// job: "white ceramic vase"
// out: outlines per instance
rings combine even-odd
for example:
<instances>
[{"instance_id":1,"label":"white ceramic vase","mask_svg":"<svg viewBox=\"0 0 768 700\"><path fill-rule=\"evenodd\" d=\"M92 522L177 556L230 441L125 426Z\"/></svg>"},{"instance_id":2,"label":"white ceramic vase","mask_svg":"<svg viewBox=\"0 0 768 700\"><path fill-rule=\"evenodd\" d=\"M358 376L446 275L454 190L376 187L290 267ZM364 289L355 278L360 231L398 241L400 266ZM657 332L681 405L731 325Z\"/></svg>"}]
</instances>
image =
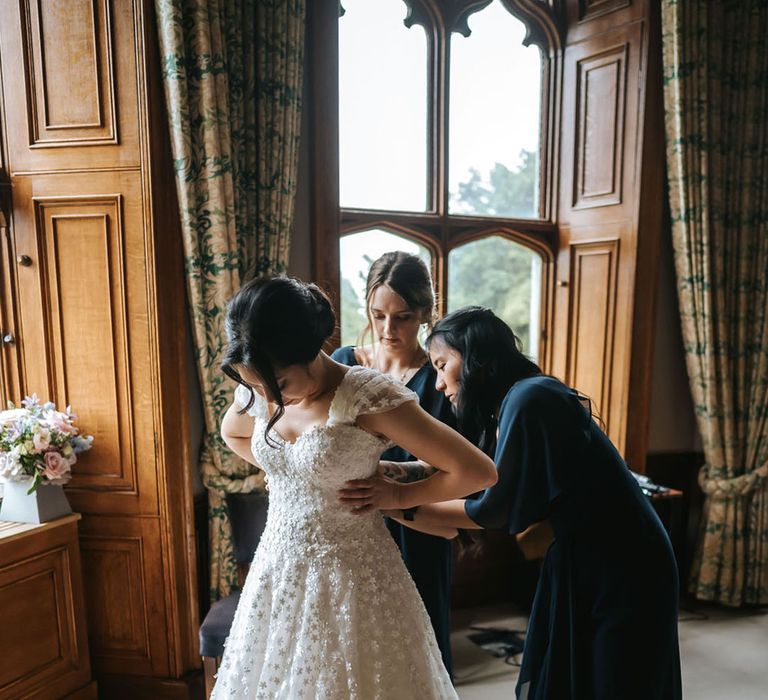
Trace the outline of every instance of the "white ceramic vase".
<instances>
[{"instance_id":1,"label":"white ceramic vase","mask_svg":"<svg viewBox=\"0 0 768 700\"><path fill-rule=\"evenodd\" d=\"M32 494L26 494L32 484L32 479L20 481L8 481L3 484L3 492L2 505L0 509L0 520L38 524L59 518L73 512L61 485L41 484Z\"/></svg>"}]
</instances>

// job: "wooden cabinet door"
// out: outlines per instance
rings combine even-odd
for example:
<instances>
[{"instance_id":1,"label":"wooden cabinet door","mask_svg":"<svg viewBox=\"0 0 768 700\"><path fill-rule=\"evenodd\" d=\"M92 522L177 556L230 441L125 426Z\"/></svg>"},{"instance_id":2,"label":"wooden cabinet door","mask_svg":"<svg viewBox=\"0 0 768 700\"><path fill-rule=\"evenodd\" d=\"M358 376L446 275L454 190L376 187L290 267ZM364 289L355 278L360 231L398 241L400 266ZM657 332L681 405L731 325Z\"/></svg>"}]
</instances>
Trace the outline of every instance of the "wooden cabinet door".
<instances>
[{"instance_id":1,"label":"wooden cabinet door","mask_svg":"<svg viewBox=\"0 0 768 700\"><path fill-rule=\"evenodd\" d=\"M80 457L67 490L74 507L82 513L158 513L152 378L147 318L148 298L146 271L143 259L145 247L140 176L136 172L101 172L98 178L80 173L13 176L14 239L17 256L26 256L28 264L15 264L19 290L20 328L18 343L22 351L26 391L54 401L60 407L72 405L84 430L94 436L94 448Z\"/></svg>"},{"instance_id":2,"label":"wooden cabinet door","mask_svg":"<svg viewBox=\"0 0 768 700\"><path fill-rule=\"evenodd\" d=\"M127 697L186 697L187 684L179 679L200 665L195 646L197 622L192 535L192 503L185 400L183 261L178 221L158 209L176 207L174 185L168 174L167 133L150 0L0 0L0 71L3 159L0 171L0 195L8 221L0 233L0 324L16 327L14 354L4 347L0 390L11 395L36 392L39 397L74 407L83 430L94 435L93 449L79 457L66 491L74 509L83 514L81 541L92 662L105 696L115 697L118 687Z\"/></svg>"},{"instance_id":3,"label":"wooden cabinet door","mask_svg":"<svg viewBox=\"0 0 768 700\"><path fill-rule=\"evenodd\" d=\"M554 373L590 396L612 439L634 469L643 470L647 437L648 377L640 368L650 366L656 272L652 257L660 238L664 152L655 115L660 106L654 52L658 47L658 27L649 2L591 2L583 0L569 3L569 32L564 56L558 272L555 319ZM656 140L647 137L653 127Z\"/></svg>"},{"instance_id":4,"label":"wooden cabinet door","mask_svg":"<svg viewBox=\"0 0 768 700\"><path fill-rule=\"evenodd\" d=\"M8 388L74 407L84 430L94 435L94 449L80 457L68 492L74 507L82 513L158 513L148 319L149 285L145 264L146 238L145 186L140 145L142 103L138 93L140 70L140 16L134 3L109 0L0 0L4 126L10 194L10 215L3 277L16 285L15 349L21 386Z\"/></svg>"},{"instance_id":5,"label":"wooden cabinet door","mask_svg":"<svg viewBox=\"0 0 768 700\"><path fill-rule=\"evenodd\" d=\"M18 336L16 284L14 278L14 252L10 224L10 206L4 206L5 192L0 182L0 410L4 410L9 400L17 404L22 397L21 357Z\"/></svg>"},{"instance_id":6,"label":"wooden cabinet door","mask_svg":"<svg viewBox=\"0 0 768 700\"><path fill-rule=\"evenodd\" d=\"M0 40L6 60L3 71L7 99L5 104L8 159L16 173L133 168L140 167L140 121L137 62L139 28L135 2L122 0L0 0Z\"/></svg>"},{"instance_id":7,"label":"wooden cabinet door","mask_svg":"<svg viewBox=\"0 0 768 700\"><path fill-rule=\"evenodd\" d=\"M0 627L3 631L0 637L0 700L53 700L63 697L96 700L96 687L91 681L91 670L85 618L76 515L70 515L53 522L34 526L0 522Z\"/></svg>"}]
</instances>

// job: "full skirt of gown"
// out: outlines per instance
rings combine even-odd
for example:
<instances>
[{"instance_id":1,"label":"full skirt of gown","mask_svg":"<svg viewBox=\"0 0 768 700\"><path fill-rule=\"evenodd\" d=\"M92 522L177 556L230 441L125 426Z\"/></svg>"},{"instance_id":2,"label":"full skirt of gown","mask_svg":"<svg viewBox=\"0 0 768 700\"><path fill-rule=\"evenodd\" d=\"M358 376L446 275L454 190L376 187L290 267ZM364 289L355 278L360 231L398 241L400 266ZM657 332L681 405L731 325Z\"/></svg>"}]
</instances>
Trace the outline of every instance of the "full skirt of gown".
<instances>
[{"instance_id":1,"label":"full skirt of gown","mask_svg":"<svg viewBox=\"0 0 768 700\"><path fill-rule=\"evenodd\" d=\"M352 515L339 506L335 493L346 480L372 475L387 443L353 425L358 414L389 410L416 395L383 375L365 368L351 368L338 388L326 424L310 429L290 444L273 431L276 448L264 441L265 406L258 396L249 410L256 420L252 448L258 462L268 474L270 501L267 524L247 577L226 645L212 698L359 700L424 700L457 698L446 670L424 605L380 514ZM247 389L236 392L236 402L243 407L248 403Z\"/></svg>"}]
</instances>

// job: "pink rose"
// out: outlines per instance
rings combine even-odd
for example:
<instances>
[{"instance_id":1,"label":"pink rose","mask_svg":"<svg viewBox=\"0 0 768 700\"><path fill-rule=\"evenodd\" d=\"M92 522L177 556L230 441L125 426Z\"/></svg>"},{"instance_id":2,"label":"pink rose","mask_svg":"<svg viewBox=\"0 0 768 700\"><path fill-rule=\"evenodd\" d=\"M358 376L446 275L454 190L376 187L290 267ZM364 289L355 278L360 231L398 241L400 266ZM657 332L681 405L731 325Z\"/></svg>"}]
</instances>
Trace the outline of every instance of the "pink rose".
<instances>
[{"instance_id":1,"label":"pink rose","mask_svg":"<svg viewBox=\"0 0 768 700\"><path fill-rule=\"evenodd\" d=\"M44 454L45 465L44 476L50 480L63 479L69 476L71 469L70 462L59 453L55 451L50 451Z\"/></svg>"}]
</instances>

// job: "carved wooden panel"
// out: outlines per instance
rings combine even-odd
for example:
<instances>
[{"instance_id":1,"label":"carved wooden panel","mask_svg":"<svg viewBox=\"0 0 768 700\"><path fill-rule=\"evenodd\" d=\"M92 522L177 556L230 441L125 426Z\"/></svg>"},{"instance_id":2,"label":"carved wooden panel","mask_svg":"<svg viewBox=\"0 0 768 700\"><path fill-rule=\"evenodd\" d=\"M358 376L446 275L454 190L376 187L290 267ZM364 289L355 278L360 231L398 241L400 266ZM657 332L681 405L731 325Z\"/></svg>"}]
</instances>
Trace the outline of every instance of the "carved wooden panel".
<instances>
[{"instance_id":1,"label":"carved wooden panel","mask_svg":"<svg viewBox=\"0 0 768 700\"><path fill-rule=\"evenodd\" d=\"M41 264L44 270L42 299L49 318L46 343L52 389L51 397L59 406L74 405L83 424L94 437L94 448L81 456L74 474L72 486L95 486L131 490L136 488L136 466L133 454L133 431L129 398L128 333L125 314L128 302L126 293L121 196L115 195L71 199L39 198L35 202Z\"/></svg>"},{"instance_id":2,"label":"carved wooden panel","mask_svg":"<svg viewBox=\"0 0 768 700\"><path fill-rule=\"evenodd\" d=\"M115 94L109 6L106 0L23 0L21 5L23 38L25 48L27 89L31 115L31 144L48 146L61 144L116 143ZM61 31L62 25L67 27L66 34Z\"/></svg>"},{"instance_id":3,"label":"carved wooden panel","mask_svg":"<svg viewBox=\"0 0 768 700\"><path fill-rule=\"evenodd\" d=\"M652 297L654 269L645 262L640 266L638 252L660 236L659 222L639 231L638 214L655 206L640 190L644 176L663 177L664 150L658 146L641 157L647 141L645 121L652 93L646 91L643 79L647 71L649 2L635 0L626 7L597 16L597 8L608 9L608 4L588 3L596 18L580 22L578 2L568 3L569 23L563 73L563 126L560 152L562 184L558 214L558 275L561 285L556 291L553 372L570 380L593 398L606 424L607 433L622 454L631 454L634 466L640 465L636 440L627 444L627 425L642 423L648 404L630 402L644 376L630 377L631 370L646 363L650 350L636 351L638 337L647 338L648 328L633 325L638 313L638 300ZM638 297L638 285L645 287Z\"/></svg>"},{"instance_id":4,"label":"carved wooden panel","mask_svg":"<svg viewBox=\"0 0 768 700\"><path fill-rule=\"evenodd\" d=\"M608 423L610 416L610 397L614 342L616 289L619 240L604 240L578 243L571 246L571 295L567 374L567 382L589 396L603 420Z\"/></svg>"},{"instance_id":5,"label":"carved wooden panel","mask_svg":"<svg viewBox=\"0 0 768 700\"><path fill-rule=\"evenodd\" d=\"M89 676L87 650L81 648L83 637L79 638L76 620L83 610L78 608L76 617L73 595L70 553L66 545L43 549L9 564L5 559L0 570L0 627L3 635L13 639L13 645L3 645L3 658L0 664L0 698L38 697L37 692L46 689L45 697L54 697L55 688L65 692L81 685ZM10 545L3 552L8 553ZM85 650L86 658L81 657Z\"/></svg>"},{"instance_id":6,"label":"carved wooden panel","mask_svg":"<svg viewBox=\"0 0 768 700\"><path fill-rule=\"evenodd\" d=\"M84 586L86 596L89 637L95 668L102 672L124 672L129 666L132 673L167 673L167 657L165 631L165 600L170 594L158 563L161 559L159 519L151 518L118 518L91 516L83 519L80 541Z\"/></svg>"},{"instance_id":7,"label":"carved wooden panel","mask_svg":"<svg viewBox=\"0 0 768 700\"><path fill-rule=\"evenodd\" d=\"M80 457L66 492L74 509L84 514L81 532L94 664L103 697L192 697L193 672L198 666L195 566L191 561L190 442L187 429L184 351L184 280L173 175L164 165L170 158L153 2L145 0L0 0L0 105L6 160L14 253L8 261L17 296L21 390L74 406L84 430L96 436L93 450ZM39 698L67 697L85 699L81 691L68 691Z\"/></svg>"},{"instance_id":8,"label":"carved wooden panel","mask_svg":"<svg viewBox=\"0 0 768 700\"><path fill-rule=\"evenodd\" d=\"M39 675L45 671L54 674L65 666L72 656L76 646L74 631L62 613L70 607L68 599L71 593L67 590L68 565L65 548L59 548L36 558L5 569L0 574L0 627L4 634L13 634L16 643L11 658L4 658L0 668L0 688L8 690L12 682L22 684L25 678ZM49 620L56 621L52 626Z\"/></svg>"},{"instance_id":9,"label":"carved wooden panel","mask_svg":"<svg viewBox=\"0 0 768 700\"><path fill-rule=\"evenodd\" d=\"M157 498L155 406L147 317L147 284L140 179L132 173L104 173L97 177L73 174L14 178L14 234L16 253L29 256L29 265L15 265L19 289L20 314L19 345L23 361L24 391L75 409L82 429L95 437L93 449L80 456L67 490L74 509L82 513L157 513Z\"/></svg>"},{"instance_id":10,"label":"carved wooden panel","mask_svg":"<svg viewBox=\"0 0 768 700\"><path fill-rule=\"evenodd\" d=\"M90 658L86 630L79 556L77 521L81 516L74 514L51 522L37 525L0 522L0 656L0 699L33 698L37 700L52 700L65 697L95 700L95 687L91 682Z\"/></svg>"},{"instance_id":11,"label":"carved wooden panel","mask_svg":"<svg viewBox=\"0 0 768 700\"><path fill-rule=\"evenodd\" d=\"M573 207L582 208L619 204L622 200L622 182L624 143L624 120L626 96L626 81L627 45L625 44L579 60L576 65L577 75L577 93L575 141Z\"/></svg>"},{"instance_id":12,"label":"carved wooden panel","mask_svg":"<svg viewBox=\"0 0 768 700\"><path fill-rule=\"evenodd\" d=\"M583 20L587 20L595 18L626 7L630 6L632 0L579 0L579 18Z\"/></svg>"},{"instance_id":13,"label":"carved wooden panel","mask_svg":"<svg viewBox=\"0 0 768 700\"><path fill-rule=\"evenodd\" d=\"M142 541L140 537L109 538L103 537L87 537L82 541L82 558L85 574L85 589L89 607L89 633L92 645L98 649L108 648L111 652L146 660L150 657L149 650L146 603L141 586L126 588L126 581L144 581Z\"/></svg>"},{"instance_id":14,"label":"carved wooden panel","mask_svg":"<svg viewBox=\"0 0 768 700\"><path fill-rule=\"evenodd\" d=\"M138 135L141 115L138 109L136 51L137 41L135 3L110 0L0 0L0 46L3 68L3 89L7 111L8 156L11 173L91 168L134 167L139 166Z\"/></svg>"}]
</instances>

